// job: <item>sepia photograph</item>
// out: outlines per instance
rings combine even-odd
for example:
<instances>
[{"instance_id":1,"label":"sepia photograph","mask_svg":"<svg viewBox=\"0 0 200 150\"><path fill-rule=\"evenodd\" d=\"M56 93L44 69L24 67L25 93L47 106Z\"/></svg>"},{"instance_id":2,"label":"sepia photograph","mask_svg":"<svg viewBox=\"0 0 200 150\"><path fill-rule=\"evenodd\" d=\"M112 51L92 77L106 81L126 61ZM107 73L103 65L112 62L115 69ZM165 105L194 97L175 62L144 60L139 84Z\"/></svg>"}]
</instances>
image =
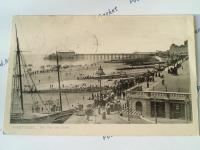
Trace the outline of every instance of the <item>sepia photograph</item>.
<instances>
[{"instance_id":1,"label":"sepia photograph","mask_svg":"<svg viewBox=\"0 0 200 150\"><path fill-rule=\"evenodd\" d=\"M80 124L89 125L97 125L103 129L103 124L128 125L134 127L134 125L154 125L154 127L162 125L195 125L194 131L198 127L197 122L197 107L195 49L194 45L194 21L192 16L100 16L14 16L12 25L11 39L6 106L5 116L6 126L13 125L42 125L46 124L55 125L64 125L71 126Z\"/></svg>"}]
</instances>

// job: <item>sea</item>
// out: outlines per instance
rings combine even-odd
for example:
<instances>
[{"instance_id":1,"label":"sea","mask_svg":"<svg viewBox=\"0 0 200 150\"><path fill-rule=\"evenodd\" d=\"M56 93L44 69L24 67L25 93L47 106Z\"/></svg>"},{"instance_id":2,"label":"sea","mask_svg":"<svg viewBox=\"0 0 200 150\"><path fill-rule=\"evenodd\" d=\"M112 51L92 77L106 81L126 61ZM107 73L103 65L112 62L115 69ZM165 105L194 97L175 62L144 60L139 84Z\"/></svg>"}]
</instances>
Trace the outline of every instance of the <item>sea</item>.
<instances>
[{"instance_id":1,"label":"sea","mask_svg":"<svg viewBox=\"0 0 200 150\"><path fill-rule=\"evenodd\" d=\"M43 58L47 55L43 54L27 54L25 55L24 56L25 62L27 65L30 64L32 65L32 69L35 70L40 70L41 68L41 66L46 66L50 65L52 66L56 65L56 60L51 60L45 59ZM80 65L89 65L93 63L95 63L95 61L87 60L59 60L59 64L62 65L69 65L69 66L71 65L75 66Z\"/></svg>"}]
</instances>

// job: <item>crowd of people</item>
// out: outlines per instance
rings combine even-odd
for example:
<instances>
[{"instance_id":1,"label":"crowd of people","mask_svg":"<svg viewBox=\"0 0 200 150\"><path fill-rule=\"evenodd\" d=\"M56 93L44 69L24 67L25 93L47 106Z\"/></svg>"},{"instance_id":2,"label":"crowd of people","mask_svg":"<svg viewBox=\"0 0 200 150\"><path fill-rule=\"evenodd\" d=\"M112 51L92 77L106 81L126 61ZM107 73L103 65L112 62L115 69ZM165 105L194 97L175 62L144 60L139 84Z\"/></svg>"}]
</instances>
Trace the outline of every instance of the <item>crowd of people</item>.
<instances>
[{"instance_id":1,"label":"crowd of people","mask_svg":"<svg viewBox=\"0 0 200 150\"><path fill-rule=\"evenodd\" d=\"M58 99L56 104L54 101L50 100L47 101L45 101L44 104L42 104L37 101L33 103L32 108L32 113L52 113L59 112L60 110L60 105L58 103Z\"/></svg>"},{"instance_id":2,"label":"crowd of people","mask_svg":"<svg viewBox=\"0 0 200 150\"><path fill-rule=\"evenodd\" d=\"M178 68L180 68L180 66L183 70L183 65L182 67L181 63L179 63L175 64L175 65L168 68L168 72L169 74L178 75Z\"/></svg>"}]
</instances>

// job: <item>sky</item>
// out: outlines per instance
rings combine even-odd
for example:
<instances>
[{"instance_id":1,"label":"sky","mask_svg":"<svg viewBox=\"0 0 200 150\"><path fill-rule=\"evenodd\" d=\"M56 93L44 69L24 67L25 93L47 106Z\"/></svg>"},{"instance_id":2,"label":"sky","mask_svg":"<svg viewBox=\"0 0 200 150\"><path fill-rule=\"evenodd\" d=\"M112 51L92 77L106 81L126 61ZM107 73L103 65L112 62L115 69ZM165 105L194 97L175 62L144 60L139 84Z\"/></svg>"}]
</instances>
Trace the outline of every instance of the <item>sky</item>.
<instances>
[{"instance_id":1,"label":"sky","mask_svg":"<svg viewBox=\"0 0 200 150\"><path fill-rule=\"evenodd\" d=\"M33 53L42 53L44 54L53 53L57 51L74 51L77 53L121 53L144 52L152 52L158 50L164 51L169 49L170 45L173 43L180 45L190 37L188 32L190 17L180 16L111 16L107 17L95 16L15 16L13 19L12 34L11 49L16 49L15 29L14 26L16 23L19 38L20 48L23 51L30 51Z\"/></svg>"}]
</instances>

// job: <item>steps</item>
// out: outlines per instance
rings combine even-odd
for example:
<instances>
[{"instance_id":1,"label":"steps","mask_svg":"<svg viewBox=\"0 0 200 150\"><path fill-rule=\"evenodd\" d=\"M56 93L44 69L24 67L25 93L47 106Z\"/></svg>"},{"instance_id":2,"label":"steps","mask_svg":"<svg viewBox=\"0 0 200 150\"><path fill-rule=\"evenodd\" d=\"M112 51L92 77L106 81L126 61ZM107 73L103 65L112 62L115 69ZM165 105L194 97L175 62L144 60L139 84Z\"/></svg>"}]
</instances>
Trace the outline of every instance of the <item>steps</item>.
<instances>
[{"instance_id":1,"label":"steps","mask_svg":"<svg viewBox=\"0 0 200 150\"><path fill-rule=\"evenodd\" d=\"M128 116L128 113L131 118L140 119L142 114L141 112L137 111L132 107L130 106L128 109L127 104L123 104L125 105L122 105L122 115L124 116Z\"/></svg>"}]
</instances>

